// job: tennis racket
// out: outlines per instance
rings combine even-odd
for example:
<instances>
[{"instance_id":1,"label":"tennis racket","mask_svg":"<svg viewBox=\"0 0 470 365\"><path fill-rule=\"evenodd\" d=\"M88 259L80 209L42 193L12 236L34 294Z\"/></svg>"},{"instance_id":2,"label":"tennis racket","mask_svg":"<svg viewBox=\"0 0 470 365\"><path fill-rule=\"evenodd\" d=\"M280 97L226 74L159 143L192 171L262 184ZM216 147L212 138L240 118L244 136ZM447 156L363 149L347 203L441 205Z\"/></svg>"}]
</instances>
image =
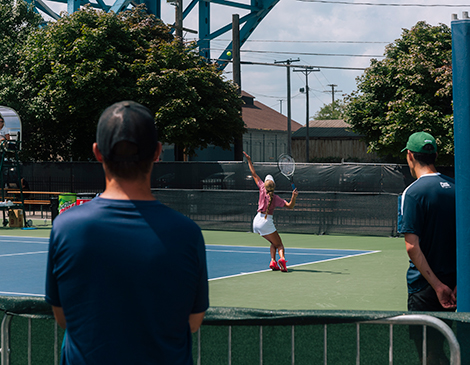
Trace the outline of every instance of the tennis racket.
<instances>
[{"instance_id":1,"label":"tennis racket","mask_svg":"<svg viewBox=\"0 0 470 365\"><path fill-rule=\"evenodd\" d=\"M295 185L293 181L293 176L295 169L295 160L289 155L285 154L281 154L278 159L278 167L280 171L290 182L293 190L295 190Z\"/></svg>"}]
</instances>

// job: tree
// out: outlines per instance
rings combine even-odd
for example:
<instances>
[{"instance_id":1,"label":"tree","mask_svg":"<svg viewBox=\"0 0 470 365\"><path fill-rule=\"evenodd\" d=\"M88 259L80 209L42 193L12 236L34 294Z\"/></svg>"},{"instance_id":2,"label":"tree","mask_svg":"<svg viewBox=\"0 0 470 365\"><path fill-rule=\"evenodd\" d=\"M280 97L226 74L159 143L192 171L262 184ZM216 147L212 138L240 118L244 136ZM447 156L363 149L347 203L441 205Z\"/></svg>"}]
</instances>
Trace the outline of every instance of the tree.
<instances>
[{"instance_id":1,"label":"tree","mask_svg":"<svg viewBox=\"0 0 470 365\"><path fill-rule=\"evenodd\" d=\"M353 126L353 130L363 135L368 145L369 150L384 155L399 156L410 134L417 131L426 131L434 135L439 145L439 158L441 162L451 162L453 157L453 122L452 99L452 70L451 31L446 25L432 26L420 21L410 30L403 29L402 37L386 47L384 59L380 61L373 59L370 66L357 80L358 89L346 99L347 105L344 119Z\"/></svg>"},{"instance_id":2,"label":"tree","mask_svg":"<svg viewBox=\"0 0 470 365\"><path fill-rule=\"evenodd\" d=\"M24 1L0 0L0 65L1 75L10 74L15 72L20 51L21 46L32 31L36 30L42 21L42 19L39 14L35 13L33 5L29 4Z\"/></svg>"},{"instance_id":3,"label":"tree","mask_svg":"<svg viewBox=\"0 0 470 365\"><path fill-rule=\"evenodd\" d=\"M185 153L192 154L196 148L205 148L210 144L229 149L235 137L245 132L244 122L241 118L240 112L242 103L235 84L223 80L215 65L209 65L203 61L194 48L186 52L182 52L178 43L162 44L160 50L162 55L161 62L149 63L147 71L138 81L143 100L155 109L157 126L164 136L164 141L185 147Z\"/></svg>"},{"instance_id":4,"label":"tree","mask_svg":"<svg viewBox=\"0 0 470 365\"><path fill-rule=\"evenodd\" d=\"M337 100L333 103L323 105L318 112L316 112L312 118L315 120L327 120L342 119L343 117L344 112L345 108L345 103L341 100Z\"/></svg>"},{"instance_id":5,"label":"tree","mask_svg":"<svg viewBox=\"0 0 470 365\"><path fill-rule=\"evenodd\" d=\"M113 102L124 100L134 100L147 106L155 113L156 123L160 130L160 139L164 142L177 143L185 147L187 153L193 153L195 148L204 147L209 143L228 148L235 134L244 132L244 124L238 111L242 102L233 83L224 80L220 72L201 58L192 46L184 46L173 39L168 27L152 15L147 14L141 5L129 11L117 14L97 11L89 7L67 15L30 35L24 44L19 59L18 71L10 84L0 81L0 102L14 104L23 121L24 148L23 155L24 159L51 160L61 159L85 160L92 159L91 146L94 141L97 121L102 111Z\"/></svg>"}]
</instances>

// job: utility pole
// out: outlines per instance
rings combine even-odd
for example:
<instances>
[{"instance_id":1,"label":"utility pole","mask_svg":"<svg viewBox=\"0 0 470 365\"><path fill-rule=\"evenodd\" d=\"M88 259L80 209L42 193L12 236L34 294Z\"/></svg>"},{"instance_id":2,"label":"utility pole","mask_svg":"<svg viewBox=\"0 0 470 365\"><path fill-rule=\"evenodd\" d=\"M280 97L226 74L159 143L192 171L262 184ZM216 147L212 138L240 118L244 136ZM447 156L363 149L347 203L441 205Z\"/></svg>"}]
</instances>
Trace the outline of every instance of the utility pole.
<instances>
[{"instance_id":1,"label":"utility pole","mask_svg":"<svg viewBox=\"0 0 470 365\"><path fill-rule=\"evenodd\" d=\"M282 115L282 101L284 100L281 99L279 100L280 104L280 112Z\"/></svg>"},{"instance_id":2,"label":"utility pole","mask_svg":"<svg viewBox=\"0 0 470 365\"><path fill-rule=\"evenodd\" d=\"M305 75L306 79L305 93L306 95L306 161L308 164L309 160L309 92L308 75L312 72L318 72L321 70L318 68L310 67L306 67L303 69L292 70L295 72L301 72ZM304 92L302 87L299 92Z\"/></svg>"},{"instance_id":3,"label":"utility pole","mask_svg":"<svg viewBox=\"0 0 470 365\"><path fill-rule=\"evenodd\" d=\"M239 14L232 14L232 51L233 61L232 65L233 71L233 79L234 83L238 85L238 91L241 96L241 77L240 54L240 43L239 20ZM243 136L239 135L234 137L234 161L243 161ZM240 118L242 113L240 109Z\"/></svg>"},{"instance_id":4,"label":"utility pole","mask_svg":"<svg viewBox=\"0 0 470 365\"><path fill-rule=\"evenodd\" d=\"M291 66L290 66L292 62L298 62L301 60L299 59L294 60L292 59L287 59L289 60L281 61L274 61L275 64L282 63L286 63L287 77L287 115L288 118L287 123L287 154L291 155L291 91L290 70Z\"/></svg>"},{"instance_id":5,"label":"utility pole","mask_svg":"<svg viewBox=\"0 0 470 365\"><path fill-rule=\"evenodd\" d=\"M174 27L175 31L175 37L182 48L183 44L183 14L182 12L183 0L175 0L171 3L175 6L175 23ZM185 153L185 149L179 144L175 142L174 149L174 153L175 161L187 161L189 156Z\"/></svg>"},{"instance_id":6,"label":"utility pole","mask_svg":"<svg viewBox=\"0 0 470 365\"><path fill-rule=\"evenodd\" d=\"M331 91L324 91L327 92L331 92L332 96L332 106L334 106L335 99L334 95L335 97L335 92L342 92L342 90L335 90L335 86L336 87L339 85L331 84L326 85L331 87Z\"/></svg>"},{"instance_id":7,"label":"utility pole","mask_svg":"<svg viewBox=\"0 0 470 365\"><path fill-rule=\"evenodd\" d=\"M175 33L176 37L179 41L179 42L183 43L183 9L182 11L183 5L183 1L181 0L177 0L174 2L175 6Z\"/></svg>"}]
</instances>

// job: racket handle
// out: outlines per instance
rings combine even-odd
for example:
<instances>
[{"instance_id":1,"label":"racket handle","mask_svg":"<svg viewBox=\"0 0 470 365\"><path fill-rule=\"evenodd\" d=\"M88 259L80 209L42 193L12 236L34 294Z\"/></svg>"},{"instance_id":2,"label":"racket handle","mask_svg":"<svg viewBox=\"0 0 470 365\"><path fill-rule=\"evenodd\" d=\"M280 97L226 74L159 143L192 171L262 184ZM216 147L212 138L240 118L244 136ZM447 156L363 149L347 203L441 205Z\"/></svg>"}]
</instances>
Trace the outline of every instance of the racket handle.
<instances>
[{"instance_id":1,"label":"racket handle","mask_svg":"<svg viewBox=\"0 0 470 365\"><path fill-rule=\"evenodd\" d=\"M292 181L291 186L292 186L292 190L295 190L296 188L294 183Z\"/></svg>"}]
</instances>

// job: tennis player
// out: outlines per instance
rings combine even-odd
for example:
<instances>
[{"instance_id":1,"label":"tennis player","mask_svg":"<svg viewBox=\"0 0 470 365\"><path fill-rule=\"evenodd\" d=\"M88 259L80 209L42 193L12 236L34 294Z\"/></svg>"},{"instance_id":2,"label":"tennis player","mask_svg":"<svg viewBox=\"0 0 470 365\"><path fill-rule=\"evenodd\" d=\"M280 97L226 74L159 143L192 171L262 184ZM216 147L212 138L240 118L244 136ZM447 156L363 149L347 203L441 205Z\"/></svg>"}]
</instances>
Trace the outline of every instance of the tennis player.
<instances>
[{"instance_id":1,"label":"tennis player","mask_svg":"<svg viewBox=\"0 0 470 365\"><path fill-rule=\"evenodd\" d=\"M101 195L86 203L69 209L55 219L50 238L46 284L46 301L52 306L55 317L60 326L67 329L60 365L73 364L99 365L160 364L193 364L191 332L198 331L209 304L205 247L200 228L190 219L162 204L152 195L150 181L151 171L161 152L153 115L147 108L134 102L124 101L109 106L100 117L97 128L97 142L93 146L94 155L102 165L105 173L106 189Z\"/></svg>"},{"instance_id":2,"label":"tennis player","mask_svg":"<svg viewBox=\"0 0 470 365\"><path fill-rule=\"evenodd\" d=\"M273 271L281 270L283 272L287 272L287 261L285 258L285 250L280 236L278 233L273 221L273 214L276 207L285 207L289 209L294 209L298 193L297 189L294 189L290 202L287 201L274 194L275 184L273 177L270 175L266 175L264 183L256 173L250 156L245 152L243 152L247 159L249 168L253 178L259 190L258 212L253 221L253 231L263 237L271 243L270 249L271 259L269 266ZM276 252L278 252L280 259L276 262Z\"/></svg>"}]
</instances>

